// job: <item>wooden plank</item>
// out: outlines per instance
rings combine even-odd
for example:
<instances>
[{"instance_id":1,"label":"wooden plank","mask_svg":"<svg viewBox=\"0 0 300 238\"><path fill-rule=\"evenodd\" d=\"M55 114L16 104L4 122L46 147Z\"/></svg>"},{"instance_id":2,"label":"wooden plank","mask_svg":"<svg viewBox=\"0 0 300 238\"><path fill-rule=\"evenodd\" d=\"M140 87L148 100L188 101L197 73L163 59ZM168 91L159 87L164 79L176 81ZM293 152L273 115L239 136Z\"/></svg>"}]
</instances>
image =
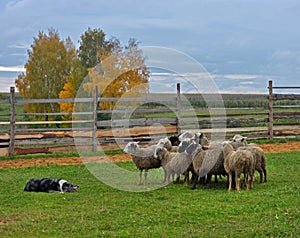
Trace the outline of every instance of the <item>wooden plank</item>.
<instances>
[{"instance_id":1,"label":"wooden plank","mask_svg":"<svg viewBox=\"0 0 300 238\"><path fill-rule=\"evenodd\" d=\"M140 118L136 119L125 119L115 120L99 121L97 122L97 126L100 127L123 127L142 126L150 126L156 124L176 124L176 119L174 118Z\"/></svg>"},{"instance_id":2,"label":"wooden plank","mask_svg":"<svg viewBox=\"0 0 300 238\"><path fill-rule=\"evenodd\" d=\"M300 94L273 94L273 100L300 100Z\"/></svg>"},{"instance_id":3,"label":"wooden plank","mask_svg":"<svg viewBox=\"0 0 300 238\"><path fill-rule=\"evenodd\" d=\"M15 135L15 123L16 125L15 116L15 89L16 88L12 87L10 89L10 109L11 113L10 120L10 125L9 136L10 134L9 143L9 156L13 156L14 155L14 151Z\"/></svg>"},{"instance_id":4,"label":"wooden plank","mask_svg":"<svg viewBox=\"0 0 300 238\"><path fill-rule=\"evenodd\" d=\"M274 96L272 86L273 88L272 82L270 79L269 84L269 88L268 86L269 90L269 118L268 129L269 139L273 139L273 98Z\"/></svg>"},{"instance_id":5,"label":"wooden plank","mask_svg":"<svg viewBox=\"0 0 300 238\"><path fill-rule=\"evenodd\" d=\"M232 117L249 116L266 116L269 114L266 112L260 112L256 113L239 113L233 114L235 113L227 114L216 114L206 115L202 115L200 114L196 115L197 118L210 118L227 117ZM191 118L195 118L195 116L194 116L186 115L181 117L184 119ZM229 109L224 109L227 110Z\"/></svg>"}]
</instances>

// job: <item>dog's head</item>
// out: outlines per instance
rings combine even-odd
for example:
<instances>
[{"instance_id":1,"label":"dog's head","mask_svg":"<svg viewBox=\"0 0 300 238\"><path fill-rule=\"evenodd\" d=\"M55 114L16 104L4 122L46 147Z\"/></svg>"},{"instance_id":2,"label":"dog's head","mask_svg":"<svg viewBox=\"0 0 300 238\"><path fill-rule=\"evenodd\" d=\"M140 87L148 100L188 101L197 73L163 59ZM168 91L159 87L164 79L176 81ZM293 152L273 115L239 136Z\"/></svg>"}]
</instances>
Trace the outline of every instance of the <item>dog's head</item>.
<instances>
[{"instance_id":1,"label":"dog's head","mask_svg":"<svg viewBox=\"0 0 300 238\"><path fill-rule=\"evenodd\" d=\"M79 187L78 185L74 185L69 182L65 180L61 180L59 181L61 188L62 192L77 192L77 191Z\"/></svg>"}]
</instances>

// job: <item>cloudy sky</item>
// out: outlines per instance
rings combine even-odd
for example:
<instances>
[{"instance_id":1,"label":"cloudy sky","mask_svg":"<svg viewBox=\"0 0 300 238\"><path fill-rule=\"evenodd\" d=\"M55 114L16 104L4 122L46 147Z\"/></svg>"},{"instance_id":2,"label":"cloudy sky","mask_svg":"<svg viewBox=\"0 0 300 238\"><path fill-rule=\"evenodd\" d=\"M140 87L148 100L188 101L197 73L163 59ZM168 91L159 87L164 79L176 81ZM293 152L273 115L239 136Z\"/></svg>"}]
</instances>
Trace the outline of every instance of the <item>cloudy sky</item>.
<instances>
[{"instance_id":1,"label":"cloudy sky","mask_svg":"<svg viewBox=\"0 0 300 238\"><path fill-rule=\"evenodd\" d=\"M243 93L266 93L267 81L273 79L275 85L300 85L300 0L189 0L185 1L177 0L111 0L107 1L99 0L0 0L0 25L1 29L0 44L0 91L9 91L9 86L13 86L15 78L22 71L27 59L27 52L39 30L45 32L52 27L58 31L64 40L69 35L77 46L81 34L89 27L102 29L106 33L108 38L114 36L118 38L124 43L130 38L137 38L142 47L152 46L165 47L185 54L199 62L208 73L220 92ZM201 80L202 72L188 72L189 68L182 74L177 74L172 66L173 72L153 72L150 82L152 91L158 91L162 88L155 86L157 82L172 87L178 82L187 82L191 79L186 75L192 75L193 80ZM190 91L186 86L185 91Z\"/></svg>"}]
</instances>

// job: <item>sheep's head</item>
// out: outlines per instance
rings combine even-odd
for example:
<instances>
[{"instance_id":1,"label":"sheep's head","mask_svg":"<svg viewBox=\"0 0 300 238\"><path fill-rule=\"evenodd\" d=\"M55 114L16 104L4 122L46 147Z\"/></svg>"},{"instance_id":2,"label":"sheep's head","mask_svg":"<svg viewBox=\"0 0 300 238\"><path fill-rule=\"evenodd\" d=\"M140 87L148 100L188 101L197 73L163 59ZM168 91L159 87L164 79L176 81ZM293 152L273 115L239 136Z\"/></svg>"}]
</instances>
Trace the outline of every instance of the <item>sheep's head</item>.
<instances>
[{"instance_id":1,"label":"sheep's head","mask_svg":"<svg viewBox=\"0 0 300 238\"><path fill-rule=\"evenodd\" d=\"M236 135L232 138L232 141L237 142L242 142L246 141L246 139L248 138L243 136L238 134Z\"/></svg>"},{"instance_id":2,"label":"sheep's head","mask_svg":"<svg viewBox=\"0 0 300 238\"><path fill-rule=\"evenodd\" d=\"M154 158L159 159L161 159L166 152L167 152L166 148L162 147L156 147L154 154Z\"/></svg>"},{"instance_id":3,"label":"sheep's head","mask_svg":"<svg viewBox=\"0 0 300 238\"><path fill-rule=\"evenodd\" d=\"M172 144L170 140L169 140L167 136L166 138L160 139L157 145L159 147L164 147L168 150L171 150L172 146Z\"/></svg>"},{"instance_id":4,"label":"sheep's head","mask_svg":"<svg viewBox=\"0 0 300 238\"><path fill-rule=\"evenodd\" d=\"M123 151L124 153L129 154L134 154L137 150L139 147L138 143L140 142L129 142L125 147Z\"/></svg>"},{"instance_id":5,"label":"sheep's head","mask_svg":"<svg viewBox=\"0 0 300 238\"><path fill-rule=\"evenodd\" d=\"M180 143L178 136L173 135L169 137L170 143L171 141L172 146L178 146Z\"/></svg>"}]
</instances>

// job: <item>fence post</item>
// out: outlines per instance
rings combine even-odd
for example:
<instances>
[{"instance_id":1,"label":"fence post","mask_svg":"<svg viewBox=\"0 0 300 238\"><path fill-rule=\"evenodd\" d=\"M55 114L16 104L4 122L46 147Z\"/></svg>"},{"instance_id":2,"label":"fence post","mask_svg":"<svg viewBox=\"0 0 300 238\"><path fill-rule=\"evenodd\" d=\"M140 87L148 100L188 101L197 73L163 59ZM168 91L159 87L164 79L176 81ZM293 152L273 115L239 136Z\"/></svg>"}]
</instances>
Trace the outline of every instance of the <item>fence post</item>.
<instances>
[{"instance_id":1,"label":"fence post","mask_svg":"<svg viewBox=\"0 0 300 238\"><path fill-rule=\"evenodd\" d=\"M98 86L96 86L95 89L93 101L93 146L92 151L95 152L97 151L97 114L98 98Z\"/></svg>"},{"instance_id":2,"label":"fence post","mask_svg":"<svg viewBox=\"0 0 300 238\"><path fill-rule=\"evenodd\" d=\"M181 132L181 112L180 105L181 107L180 98L180 83L177 83L177 88L176 105L176 128L177 134L180 134Z\"/></svg>"},{"instance_id":3,"label":"fence post","mask_svg":"<svg viewBox=\"0 0 300 238\"><path fill-rule=\"evenodd\" d=\"M9 149L9 156L13 156L14 155L15 135L15 89L14 87L10 87L10 112L11 110L10 117L10 132Z\"/></svg>"},{"instance_id":4,"label":"fence post","mask_svg":"<svg viewBox=\"0 0 300 238\"><path fill-rule=\"evenodd\" d=\"M268 129L269 139L273 140L273 91L272 80L270 80L269 83L269 88L268 86L269 92L269 118Z\"/></svg>"}]
</instances>

